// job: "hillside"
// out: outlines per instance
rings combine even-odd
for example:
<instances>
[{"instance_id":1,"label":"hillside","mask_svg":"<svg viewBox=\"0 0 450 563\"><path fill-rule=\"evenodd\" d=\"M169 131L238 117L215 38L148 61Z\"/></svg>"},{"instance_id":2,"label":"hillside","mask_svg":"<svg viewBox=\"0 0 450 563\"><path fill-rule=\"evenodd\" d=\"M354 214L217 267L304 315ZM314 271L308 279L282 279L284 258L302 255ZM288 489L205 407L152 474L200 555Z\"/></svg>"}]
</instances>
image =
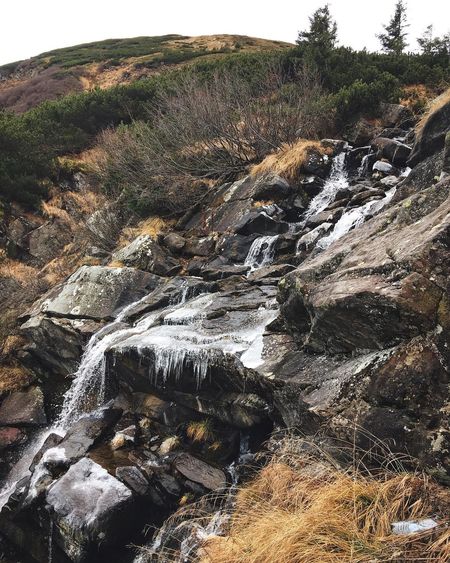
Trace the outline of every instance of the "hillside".
<instances>
[{"instance_id":1,"label":"hillside","mask_svg":"<svg viewBox=\"0 0 450 563\"><path fill-rule=\"evenodd\" d=\"M126 84L175 68L183 66L194 60L217 58L225 54L258 52L285 49L293 46L284 42L234 35L216 35L192 37L177 35L168 35L155 37L139 37L127 39L114 39L84 44L43 53L30 59L9 64L0 67L0 106L18 113L23 112L37 105L42 101L56 99L69 93Z\"/></svg>"},{"instance_id":2,"label":"hillside","mask_svg":"<svg viewBox=\"0 0 450 563\"><path fill-rule=\"evenodd\" d=\"M412 54L397 46L381 53L336 45L336 29L326 6L318 10L295 46L228 34L200 37L165 36L103 41L49 52L2 68L2 99L11 104L0 112L0 563L401 563L450 561L450 354L450 48L433 40L429 50Z\"/></svg>"}]
</instances>

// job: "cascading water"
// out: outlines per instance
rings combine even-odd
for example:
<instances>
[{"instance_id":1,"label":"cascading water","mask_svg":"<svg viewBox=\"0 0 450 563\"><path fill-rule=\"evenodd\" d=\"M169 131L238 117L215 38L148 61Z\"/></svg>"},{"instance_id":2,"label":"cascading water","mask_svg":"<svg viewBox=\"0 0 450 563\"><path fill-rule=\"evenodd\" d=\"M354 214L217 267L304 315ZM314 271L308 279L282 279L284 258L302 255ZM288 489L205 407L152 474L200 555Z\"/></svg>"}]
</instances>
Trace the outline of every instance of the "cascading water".
<instances>
[{"instance_id":1,"label":"cascading water","mask_svg":"<svg viewBox=\"0 0 450 563\"><path fill-rule=\"evenodd\" d=\"M124 322L129 311L146 298L141 299L125 308L114 321L104 327L91 337L69 390L65 396L60 415L52 427L41 431L24 451L20 460L13 468L0 494L0 510L7 501L18 481L29 474L29 468L34 457L50 433L62 434L84 415L99 409L105 401L105 353L112 348L118 350L122 347L135 346L139 350L152 350L154 361L149 375L156 383L160 378L164 381L170 374L180 377L187 362L193 365L198 387L207 373L209 362L220 354L236 354L246 367L255 367L261 363L262 337L265 326L277 316L274 302L249 314L243 326L234 332L209 332L201 328L201 321L204 317L206 309L214 299L213 294L205 294L186 300L187 289L183 287L178 303L148 314L131 327ZM53 448L45 453L56 456L58 448Z\"/></svg>"},{"instance_id":2,"label":"cascading water","mask_svg":"<svg viewBox=\"0 0 450 563\"><path fill-rule=\"evenodd\" d=\"M214 299L214 295L206 294L193 299L180 306L159 313L163 322L141 333L130 334L112 347L117 353L133 347L140 354L154 358L149 367L149 377L155 385L160 382L165 383L170 374L178 379L183 373L187 365L191 365L199 388L208 371L209 365L221 354L234 354L240 357L242 363L249 368L257 367L262 361L262 337L265 326L275 318L276 314L275 304L270 303L253 312L249 312L245 322L232 332L205 329L201 324L207 309Z\"/></svg>"},{"instance_id":3,"label":"cascading water","mask_svg":"<svg viewBox=\"0 0 450 563\"><path fill-rule=\"evenodd\" d=\"M321 249L326 249L334 242L343 236L351 230L359 226L369 217L380 211L382 209L391 201L397 189L393 188L388 191L383 199L379 200L371 201L357 208L355 208L345 212L336 224L332 232L327 236L319 240L316 246Z\"/></svg>"},{"instance_id":4,"label":"cascading water","mask_svg":"<svg viewBox=\"0 0 450 563\"><path fill-rule=\"evenodd\" d=\"M253 241L246 258L244 264L250 267L250 273L265 266L269 265L273 262L275 251L276 242L278 238L277 234L272 236L265 236L259 237Z\"/></svg>"},{"instance_id":5,"label":"cascading water","mask_svg":"<svg viewBox=\"0 0 450 563\"><path fill-rule=\"evenodd\" d=\"M333 158L332 166L328 180L325 183L320 193L315 196L311 201L303 217L303 223L309 218L327 208L334 200L338 191L341 189L346 188L349 184L349 178L345 166L346 156L346 152L342 151Z\"/></svg>"},{"instance_id":6,"label":"cascading water","mask_svg":"<svg viewBox=\"0 0 450 563\"><path fill-rule=\"evenodd\" d=\"M357 171L359 176L363 177L367 175L369 171L369 160L371 156L373 153L373 151L369 151L369 153L362 158L361 164Z\"/></svg>"}]
</instances>

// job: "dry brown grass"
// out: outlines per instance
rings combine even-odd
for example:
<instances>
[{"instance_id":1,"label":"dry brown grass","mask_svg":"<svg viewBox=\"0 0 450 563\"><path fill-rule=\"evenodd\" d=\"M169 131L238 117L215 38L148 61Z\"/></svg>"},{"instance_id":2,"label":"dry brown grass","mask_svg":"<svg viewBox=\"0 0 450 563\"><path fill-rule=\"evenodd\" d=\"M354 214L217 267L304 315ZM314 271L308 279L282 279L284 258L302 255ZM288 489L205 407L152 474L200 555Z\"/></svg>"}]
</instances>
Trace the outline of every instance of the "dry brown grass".
<instances>
[{"instance_id":1,"label":"dry brown grass","mask_svg":"<svg viewBox=\"0 0 450 563\"><path fill-rule=\"evenodd\" d=\"M321 465L305 463L304 467L293 467L275 460L261 471L255 480L238 493L229 531L227 537L214 537L206 541L201 550L200 559L202 563L315 563L403 561L425 561L439 563L450 561L450 532L443 515L450 502L450 494L448 490L444 499L435 495L437 487L424 477L404 474L373 477L355 473L347 473ZM391 534L392 522L435 516L440 524L438 530L403 536Z\"/></svg>"},{"instance_id":2,"label":"dry brown grass","mask_svg":"<svg viewBox=\"0 0 450 563\"><path fill-rule=\"evenodd\" d=\"M42 213L47 217L53 219L58 219L68 226L71 229L75 227L75 223L72 217L68 214L66 210L60 207L49 202L42 202L41 207Z\"/></svg>"},{"instance_id":3,"label":"dry brown grass","mask_svg":"<svg viewBox=\"0 0 450 563\"><path fill-rule=\"evenodd\" d=\"M85 190L81 192L75 192L71 191L67 192L64 196L68 203L72 203L76 207L78 212L84 215L90 215L100 208L106 201L105 197L101 194L93 191Z\"/></svg>"},{"instance_id":4,"label":"dry brown grass","mask_svg":"<svg viewBox=\"0 0 450 563\"><path fill-rule=\"evenodd\" d=\"M403 87L402 92L402 97L399 102L400 104L405 106L412 110L416 114L422 112L426 106L432 99L436 97L436 92L431 88L423 84L414 84Z\"/></svg>"},{"instance_id":5,"label":"dry brown grass","mask_svg":"<svg viewBox=\"0 0 450 563\"><path fill-rule=\"evenodd\" d=\"M29 385L32 381L32 375L26 369L21 366L15 365L0 365L0 394L19 390Z\"/></svg>"},{"instance_id":6,"label":"dry brown grass","mask_svg":"<svg viewBox=\"0 0 450 563\"><path fill-rule=\"evenodd\" d=\"M420 136L425 124L431 116L445 105L450 102L450 87L446 91L439 96L433 99L428 105L426 109L418 123L416 127L416 135Z\"/></svg>"},{"instance_id":7,"label":"dry brown grass","mask_svg":"<svg viewBox=\"0 0 450 563\"><path fill-rule=\"evenodd\" d=\"M10 355L15 351L19 349L24 345L26 341L24 337L19 335L8 335L4 340L1 346L1 355L6 356Z\"/></svg>"},{"instance_id":8,"label":"dry brown grass","mask_svg":"<svg viewBox=\"0 0 450 563\"><path fill-rule=\"evenodd\" d=\"M0 277L10 278L14 280L24 287L28 286L36 279L38 271L33 267L19 261L8 258L3 258L0 262Z\"/></svg>"},{"instance_id":9,"label":"dry brown grass","mask_svg":"<svg viewBox=\"0 0 450 563\"><path fill-rule=\"evenodd\" d=\"M278 151L269 155L260 163L251 168L251 174L255 176L273 172L277 174L289 181L294 181L302 171L302 168L306 162L308 157L311 152L318 152L322 154L330 154L331 149L324 147L319 141L300 139L293 144L287 144Z\"/></svg>"},{"instance_id":10,"label":"dry brown grass","mask_svg":"<svg viewBox=\"0 0 450 563\"><path fill-rule=\"evenodd\" d=\"M170 220L157 216L152 216L147 219L139 223L134 227L128 227L123 229L118 241L117 246L119 249L124 247L131 243L136 237L143 235L147 235L155 239L158 235L166 230L176 222L174 220Z\"/></svg>"},{"instance_id":11,"label":"dry brown grass","mask_svg":"<svg viewBox=\"0 0 450 563\"><path fill-rule=\"evenodd\" d=\"M214 440L214 434L212 426L212 423L210 419L206 419L201 421L191 421L188 425L186 431L186 436L194 442L198 442L202 443Z\"/></svg>"}]
</instances>

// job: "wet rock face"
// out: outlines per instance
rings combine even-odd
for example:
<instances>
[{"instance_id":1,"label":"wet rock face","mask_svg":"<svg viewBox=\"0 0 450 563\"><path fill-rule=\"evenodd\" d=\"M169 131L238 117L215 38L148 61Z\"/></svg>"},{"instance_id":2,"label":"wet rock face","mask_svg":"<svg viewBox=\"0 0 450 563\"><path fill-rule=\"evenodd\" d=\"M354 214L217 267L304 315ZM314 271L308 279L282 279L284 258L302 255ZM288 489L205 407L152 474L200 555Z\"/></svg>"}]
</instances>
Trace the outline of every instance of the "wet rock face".
<instances>
[{"instance_id":1,"label":"wet rock face","mask_svg":"<svg viewBox=\"0 0 450 563\"><path fill-rule=\"evenodd\" d=\"M305 334L307 344L315 351L344 352L367 349L382 349L436 327L438 311L446 288L446 263L449 251L444 242L449 232L448 212L449 202L443 199L449 195L450 182L444 182L423 192L418 196L383 213L353 233L348 234L317 257L307 260L294 272L286 277L280 286L280 301L286 318L293 328ZM299 312L294 319L292 308Z\"/></svg>"},{"instance_id":2,"label":"wet rock face","mask_svg":"<svg viewBox=\"0 0 450 563\"><path fill-rule=\"evenodd\" d=\"M275 286L253 287L242 281L244 288L201 296L180 307L163 312L158 322L143 335L131 336L111 348L107 354L107 370L109 377L117 379L120 384L139 392L151 392L156 390L162 397L202 413L207 413L235 426L245 428L259 423L268 417L267 386L258 373L253 371L261 362L262 334L265 325L277 315L270 307L275 295Z\"/></svg>"},{"instance_id":3,"label":"wet rock face","mask_svg":"<svg viewBox=\"0 0 450 563\"><path fill-rule=\"evenodd\" d=\"M448 284L450 249L450 183L447 179L397 204L336 242L322 253L308 259L279 283L279 297L283 321L303 348L297 352L290 352L278 369L279 376L288 384L275 394L281 412L291 411L294 404L292 389L297 388L301 400L326 423L330 433L351 440L348 430L354 420L362 429L356 433L358 445L367 449L373 446L372 435L386 441L393 451L407 452L443 478L450 469L448 454L448 414L444 405L448 404L449 359L447 350L449 345Z\"/></svg>"},{"instance_id":4,"label":"wet rock face","mask_svg":"<svg viewBox=\"0 0 450 563\"><path fill-rule=\"evenodd\" d=\"M55 374L64 376L72 373L76 370L85 340L83 336L84 329L87 329L87 335L99 329L98 325L88 328L79 321L65 319L49 318L40 314L32 317L21 326L22 333L29 339L29 344L25 347L24 352L27 356L25 361L36 371L39 365L44 373L49 371ZM53 352L58 349L58 356ZM52 343L52 348L49 348L49 343Z\"/></svg>"},{"instance_id":5,"label":"wet rock face","mask_svg":"<svg viewBox=\"0 0 450 563\"><path fill-rule=\"evenodd\" d=\"M428 157L443 149L445 144L445 137L450 127L450 102L448 102L431 114L419 132L408 163L410 166L414 166Z\"/></svg>"},{"instance_id":6,"label":"wet rock face","mask_svg":"<svg viewBox=\"0 0 450 563\"><path fill-rule=\"evenodd\" d=\"M70 277L65 284L52 290L41 305L40 309L48 316L102 320L112 319L117 312L126 305L149 293L161 282L159 277L143 271L129 268L113 268L97 266L83 266Z\"/></svg>"}]
</instances>

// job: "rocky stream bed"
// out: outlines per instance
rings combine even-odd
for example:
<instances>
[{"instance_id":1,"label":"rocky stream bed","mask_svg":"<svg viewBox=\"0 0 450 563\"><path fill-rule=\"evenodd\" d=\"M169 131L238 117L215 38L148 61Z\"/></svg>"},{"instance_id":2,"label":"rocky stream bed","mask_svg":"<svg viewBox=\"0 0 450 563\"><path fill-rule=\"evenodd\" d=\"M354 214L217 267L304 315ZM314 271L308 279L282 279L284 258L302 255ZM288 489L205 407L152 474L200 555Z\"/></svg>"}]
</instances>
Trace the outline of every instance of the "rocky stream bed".
<instances>
[{"instance_id":1,"label":"rocky stream bed","mask_svg":"<svg viewBox=\"0 0 450 563\"><path fill-rule=\"evenodd\" d=\"M411 467L417 466L448 482L450 466L448 371L450 181L443 137L430 152L422 136L411 149L409 128L402 129L395 123L365 142L324 141L330 156L313 155L295 186L276 176L249 177L222 186L178 221L174 230L155 239L143 234L111 257L123 267L83 266L38 301L21 319L26 343L19 358L36 376L30 388L10 394L0 403L0 445L3 450L0 533L19 549L24 562L134 561L133 544L151 546L136 561L158 560L158 550L169 547L179 553L179 561L187 560L203 534L220 533L222 511L213 503L204 505L215 516L204 527L187 522L174 528L166 525L153 538L145 526L159 527L183 502L192 502L216 492L226 504L244 466L274 428L295 428L308 435L321 435L326 444L353 443L364 451L381 439L391 450L411 457ZM213 429L202 442L191 438L187 429L193 422ZM403 107L388 108L402 117ZM437 125L429 134L435 139Z\"/></svg>"}]
</instances>

